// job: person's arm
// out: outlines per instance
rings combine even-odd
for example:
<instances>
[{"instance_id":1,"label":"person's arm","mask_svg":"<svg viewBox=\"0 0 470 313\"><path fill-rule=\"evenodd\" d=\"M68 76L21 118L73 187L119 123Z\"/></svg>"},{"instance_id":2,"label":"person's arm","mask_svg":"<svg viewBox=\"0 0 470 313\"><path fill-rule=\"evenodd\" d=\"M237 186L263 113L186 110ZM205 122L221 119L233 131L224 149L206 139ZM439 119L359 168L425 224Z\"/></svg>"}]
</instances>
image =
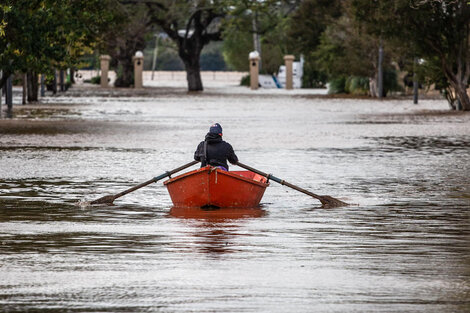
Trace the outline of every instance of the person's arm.
<instances>
[{"instance_id":1,"label":"person's arm","mask_svg":"<svg viewBox=\"0 0 470 313\"><path fill-rule=\"evenodd\" d=\"M200 161L202 160L203 152L203 142L201 142L198 146L194 154L194 158L196 161Z\"/></svg>"},{"instance_id":2,"label":"person's arm","mask_svg":"<svg viewBox=\"0 0 470 313\"><path fill-rule=\"evenodd\" d=\"M238 158L233 149L231 145L229 143L229 153L227 158L230 163L235 164L238 162Z\"/></svg>"}]
</instances>

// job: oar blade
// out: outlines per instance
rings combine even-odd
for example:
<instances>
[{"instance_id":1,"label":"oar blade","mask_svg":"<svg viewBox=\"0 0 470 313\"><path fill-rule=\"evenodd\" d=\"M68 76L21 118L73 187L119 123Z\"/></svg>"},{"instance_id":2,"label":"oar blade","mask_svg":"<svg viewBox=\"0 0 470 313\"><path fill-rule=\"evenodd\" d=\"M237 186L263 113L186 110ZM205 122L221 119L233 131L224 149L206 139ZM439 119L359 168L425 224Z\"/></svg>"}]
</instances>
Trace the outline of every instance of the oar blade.
<instances>
[{"instance_id":1,"label":"oar blade","mask_svg":"<svg viewBox=\"0 0 470 313\"><path fill-rule=\"evenodd\" d=\"M90 204L94 205L95 204L113 204L113 202L115 199L116 198L115 195L109 195L102 197L96 200L90 202Z\"/></svg>"},{"instance_id":2,"label":"oar blade","mask_svg":"<svg viewBox=\"0 0 470 313\"><path fill-rule=\"evenodd\" d=\"M321 197L317 198L322 203L322 207L327 208L333 208L340 207L349 206L349 204L342 201L331 196L327 195L322 195Z\"/></svg>"}]
</instances>

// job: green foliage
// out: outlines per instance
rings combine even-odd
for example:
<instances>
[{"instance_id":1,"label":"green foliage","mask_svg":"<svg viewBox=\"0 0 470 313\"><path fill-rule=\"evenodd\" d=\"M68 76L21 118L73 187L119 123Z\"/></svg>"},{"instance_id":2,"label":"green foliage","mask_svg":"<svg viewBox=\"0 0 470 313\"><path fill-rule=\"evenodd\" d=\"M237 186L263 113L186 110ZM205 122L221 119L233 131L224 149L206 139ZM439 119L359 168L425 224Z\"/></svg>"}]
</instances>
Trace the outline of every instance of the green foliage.
<instances>
[{"instance_id":1,"label":"green foliage","mask_svg":"<svg viewBox=\"0 0 470 313\"><path fill-rule=\"evenodd\" d=\"M112 17L107 11L108 4L113 0L91 0L85 1L63 0L44 0L40 1L20 0L5 0L0 7L0 67L5 72L6 76L16 71L23 71L32 70L38 72L49 72L53 67L64 68L73 66L78 59L82 51L85 51L87 47L92 47L98 38L101 30L105 28Z\"/></svg>"},{"instance_id":2,"label":"green foliage","mask_svg":"<svg viewBox=\"0 0 470 313\"><path fill-rule=\"evenodd\" d=\"M470 7L465 0L428 1L406 0L384 1L355 0L351 2L352 15L362 24L369 34L403 42L409 42L411 51L417 56L425 60L432 60L439 57L441 72L445 77L451 87L457 94L463 105L465 110L470 110L470 99L467 93L466 88L470 74L470 22Z\"/></svg>"},{"instance_id":3,"label":"green foliage","mask_svg":"<svg viewBox=\"0 0 470 313\"><path fill-rule=\"evenodd\" d=\"M202 49L210 42L221 40L221 24L220 20L224 18L227 10L231 5L232 1L227 0L195 1L154 0L156 1L128 1L135 4L141 3L145 4L148 10L149 18L149 24L156 27L167 34L170 39L177 45L178 54L185 66L187 72L188 84L188 90L193 91L199 91L203 90L202 81L200 75L200 58Z\"/></svg>"},{"instance_id":4,"label":"green foliage","mask_svg":"<svg viewBox=\"0 0 470 313\"><path fill-rule=\"evenodd\" d=\"M318 68L326 73L330 76L349 75L368 77L375 77L377 70L378 51L380 39L372 35L366 33L349 17L343 16L328 27L321 36L319 45L317 49L313 54ZM388 45L384 42L384 53L385 57L384 62L384 67L391 67L392 58L394 54L393 45Z\"/></svg>"},{"instance_id":5,"label":"green foliage","mask_svg":"<svg viewBox=\"0 0 470 313\"><path fill-rule=\"evenodd\" d=\"M206 71L222 71L227 69L222 51L223 44L220 42L212 42L205 46L201 53L200 63L201 67L201 70Z\"/></svg>"},{"instance_id":6,"label":"green foliage","mask_svg":"<svg viewBox=\"0 0 470 313\"><path fill-rule=\"evenodd\" d=\"M327 26L342 15L341 0L306 0L301 2L299 6L288 18L286 23L287 25L286 29L289 47L292 52L306 54L316 49L320 42L321 35L325 30Z\"/></svg>"},{"instance_id":7,"label":"green foliage","mask_svg":"<svg viewBox=\"0 0 470 313\"><path fill-rule=\"evenodd\" d=\"M306 56L304 65L303 70L302 84L302 88L324 88L328 78L327 74L323 71L319 70L318 66L316 66L316 60L312 57L312 53Z\"/></svg>"},{"instance_id":8,"label":"green foliage","mask_svg":"<svg viewBox=\"0 0 470 313\"><path fill-rule=\"evenodd\" d=\"M384 70L384 77L383 75L384 83L384 91L385 95L389 93L390 92L398 92L403 91L403 87L399 84L398 85L397 72L394 68L389 68Z\"/></svg>"},{"instance_id":9,"label":"green foliage","mask_svg":"<svg viewBox=\"0 0 470 313\"><path fill-rule=\"evenodd\" d=\"M240 86L250 86L251 82L251 80L250 75L246 75L242 77L240 82Z\"/></svg>"},{"instance_id":10,"label":"green foliage","mask_svg":"<svg viewBox=\"0 0 470 313\"><path fill-rule=\"evenodd\" d=\"M333 78L329 81L329 85L328 94L338 94L345 93L346 83L346 77L344 76L338 76L340 77Z\"/></svg>"},{"instance_id":11,"label":"green foliage","mask_svg":"<svg viewBox=\"0 0 470 313\"><path fill-rule=\"evenodd\" d=\"M357 76L350 76L346 79L345 83L344 90L347 93L355 95L368 95L369 93L369 78L365 77Z\"/></svg>"},{"instance_id":12,"label":"green foliage","mask_svg":"<svg viewBox=\"0 0 470 313\"><path fill-rule=\"evenodd\" d=\"M315 88L324 87L327 80L327 71L319 67L316 61L317 57L313 55L313 51L315 51L320 43L320 39L327 26L342 15L341 1L337 0L306 0L301 2L299 6L286 20L286 38L287 48L290 53L301 54L305 56L304 73L302 80L302 88Z\"/></svg>"},{"instance_id":13,"label":"green foliage","mask_svg":"<svg viewBox=\"0 0 470 313\"><path fill-rule=\"evenodd\" d=\"M255 50L253 34L256 32L260 38L261 48L261 72L270 74L277 73L279 66L284 63L283 56L290 53L287 47L289 37L286 30L288 13L292 11L296 4L289 1L252 1L234 1L235 4L230 12L230 17L224 23L224 30L223 34L224 42L224 57L227 64L233 69L240 71L248 71L249 67L248 56L251 51Z\"/></svg>"},{"instance_id":14,"label":"green foliage","mask_svg":"<svg viewBox=\"0 0 470 313\"><path fill-rule=\"evenodd\" d=\"M157 68L158 70L162 70L175 71L184 70L184 65L180 58L179 57L176 51L171 49L167 49L162 51L159 54L159 56L157 64Z\"/></svg>"},{"instance_id":15,"label":"green foliage","mask_svg":"<svg viewBox=\"0 0 470 313\"><path fill-rule=\"evenodd\" d=\"M104 35L104 40L100 47L100 53L111 55L111 66L117 69L117 77L114 83L115 87L130 87L133 83L133 72L134 68L132 59L137 51L143 51L145 47L147 36L151 29L150 18L146 5L133 3L128 5L118 4L110 9L116 20L115 26L109 29Z\"/></svg>"},{"instance_id":16,"label":"green foliage","mask_svg":"<svg viewBox=\"0 0 470 313\"><path fill-rule=\"evenodd\" d=\"M99 76L95 76L90 79L90 83L93 84L100 84L101 80L101 76L97 75Z\"/></svg>"},{"instance_id":17,"label":"green foliage","mask_svg":"<svg viewBox=\"0 0 470 313\"><path fill-rule=\"evenodd\" d=\"M239 71L248 71L249 69L248 55L250 51L253 51L253 37L247 32L238 32L227 27L224 34L223 49L223 54L225 62L229 65L230 68Z\"/></svg>"}]
</instances>

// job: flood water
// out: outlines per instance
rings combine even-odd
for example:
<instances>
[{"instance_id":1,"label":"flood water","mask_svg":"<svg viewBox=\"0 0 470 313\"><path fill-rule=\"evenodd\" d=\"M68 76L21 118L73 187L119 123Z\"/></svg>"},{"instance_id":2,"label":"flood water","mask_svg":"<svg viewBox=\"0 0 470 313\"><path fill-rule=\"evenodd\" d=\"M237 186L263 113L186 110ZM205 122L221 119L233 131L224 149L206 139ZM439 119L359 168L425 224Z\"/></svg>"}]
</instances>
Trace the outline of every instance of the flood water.
<instances>
[{"instance_id":1,"label":"flood water","mask_svg":"<svg viewBox=\"0 0 470 313\"><path fill-rule=\"evenodd\" d=\"M423 100L415 107L410 100L390 100L384 101L322 98L300 94L209 90L201 94L187 94L182 88L133 96L128 92L88 94L74 89L64 96L44 98L41 106L17 107L13 119L0 119L0 311L7 312L470 312L470 115L449 112L444 100ZM161 181L116 200L114 206L76 206L77 202L117 193L191 161L196 147L215 120L224 127L224 139L233 145L240 161L319 194L333 196L354 205L324 210L318 201L273 182L266 192L261 207L236 212L224 210L191 213L174 210L169 196Z\"/></svg>"}]
</instances>

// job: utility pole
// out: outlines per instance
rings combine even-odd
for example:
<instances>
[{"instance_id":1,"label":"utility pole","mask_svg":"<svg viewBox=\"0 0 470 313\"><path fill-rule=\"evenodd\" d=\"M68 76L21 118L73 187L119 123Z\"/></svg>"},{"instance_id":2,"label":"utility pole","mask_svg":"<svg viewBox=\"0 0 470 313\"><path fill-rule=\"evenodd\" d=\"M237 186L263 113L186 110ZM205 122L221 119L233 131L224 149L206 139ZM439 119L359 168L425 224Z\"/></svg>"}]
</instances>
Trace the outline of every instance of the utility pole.
<instances>
[{"instance_id":1,"label":"utility pole","mask_svg":"<svg viewBox=\"0 0 470 313\"><path fill-rule=\"evenodd\" d=\"M378 98L381 99L383 98L383 55L384 51L383 50L383 46L382 39L380 39L379 49L378 64Z\"/></svg>"},{"instance_id":2,"label":"utility pole","mask_svg":"<svg viewBox=\"0 0 470 313\"><path fill-rule=\"evenodd\" d=\"M418 62L418 58L416 57L414 58L413 75L413 102L414 104L418 104L418 89L419 85L417 72Z\"/></svg>"},{"instance_id":3,"label":"utility pole","mask_svg":"<svg viewBox=\"0 0 470 313\"><path fill-rule=\"evenodd\" d=\"M158 52L158 48L159 36L158 34L154 34L155 38L155 46L153 54L152 69L151 81L152 80L154 80L154 73L156 65L157 58Z\"/></svg>"},{"instance_id":4,"label":"utility pole","mask_svg":"<svg viewBox=\"0 0 470 313\"><path fill-rule=\"evenodd\" d=\"M253 12L252 24L253 34L253 38L254 50L258 52L261 57L261 47L261 46L259 38L258 29L258 24L257 22L258 18L258 14L256 10L255 12ZM262 62L260 57L258 66L260 71L262 70Z\"/></svg>"}]
</instances>

